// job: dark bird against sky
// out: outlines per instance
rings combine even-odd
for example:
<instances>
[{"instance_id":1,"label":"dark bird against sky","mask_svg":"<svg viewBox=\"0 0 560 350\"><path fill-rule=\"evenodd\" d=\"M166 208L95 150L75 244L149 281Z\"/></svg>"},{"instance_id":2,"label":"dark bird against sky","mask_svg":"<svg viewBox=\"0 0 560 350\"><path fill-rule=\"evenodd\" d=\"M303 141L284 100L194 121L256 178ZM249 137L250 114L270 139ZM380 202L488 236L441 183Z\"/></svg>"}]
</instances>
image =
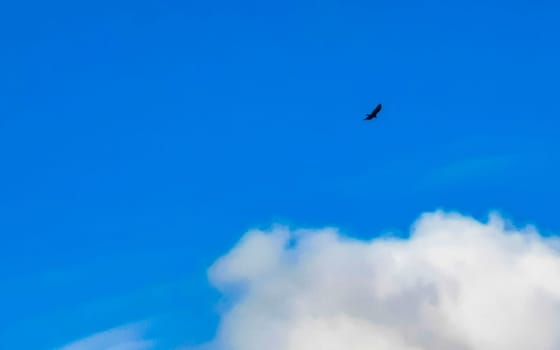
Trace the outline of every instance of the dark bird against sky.
<instances>
[{"instance_id":1,"label":"dark bird against sky","mask_svg":"<svg viewBox=\"0 0 560 350\"><path fill-rule=\"evenodd\" d=\"M376 118L379 111L381 110L382 106L381 104L378 104L375 108L371 113L366 115L366 119L365 117L364 120L370 120Z\"/></svg>"}]
</instances>

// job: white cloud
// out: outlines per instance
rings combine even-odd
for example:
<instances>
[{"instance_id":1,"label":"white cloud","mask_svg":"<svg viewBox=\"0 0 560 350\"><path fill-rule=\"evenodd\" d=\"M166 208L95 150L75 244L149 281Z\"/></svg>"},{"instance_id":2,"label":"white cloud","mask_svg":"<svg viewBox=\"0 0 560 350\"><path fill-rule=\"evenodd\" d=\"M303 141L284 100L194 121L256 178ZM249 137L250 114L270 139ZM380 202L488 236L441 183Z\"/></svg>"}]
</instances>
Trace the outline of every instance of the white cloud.
<instances>
[{"instance_id":1,"label":"white cloud","mask_svg":"<svg viewBox=\"0 0 560 350\"><path fill-rule=\"evenodd\" d=\"M555 240L541 237L533 228L516 229L494 214L486 224L457 214L437 212L421 216L414 225L409 239L381 238L364 241L347 238L334 229L292 231L277 226L268 231L250 231L230 252L215 263L209 271L211 281L227 296L233 299L229 309L223 315L217 338L213 346L221 350L336 350L341 349L364 350L551 350L560 348L560 256Z\"/></svg>"},{"instance_id":2,"label":"white cloud","mask_svg":"<svg viewBox=\"0 0 560 350\"><path fill-rule=\"evenodd\" d=\"M143 334L144 330L144 326L138 322L134 324L126 325L101 332L76 341L61 348L60 350L146 350L151 349L154 343L152 341L144 339Z\"/></svg>"}]
</instances>

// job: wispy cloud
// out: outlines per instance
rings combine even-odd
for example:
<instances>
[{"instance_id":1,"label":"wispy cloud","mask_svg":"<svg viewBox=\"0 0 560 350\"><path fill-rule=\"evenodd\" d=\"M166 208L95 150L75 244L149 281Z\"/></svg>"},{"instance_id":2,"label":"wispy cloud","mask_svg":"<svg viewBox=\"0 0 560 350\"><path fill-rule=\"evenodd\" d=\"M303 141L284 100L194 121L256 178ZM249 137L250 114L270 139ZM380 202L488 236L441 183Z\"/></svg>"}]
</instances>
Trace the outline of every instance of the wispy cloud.
<instances>
[{"instance_id":1,"label":"wispy cloud","mask_svg":"<svg viewBox=\"0 0 560 350\"><path fill-rule=\"evenodd\" d=\"M495 350L560 349L560 335L557 330L560 319L560 255L556 240L541 237L533 228L516 229L497 215L492 215L487 223L456 214L437 212L422 216L414 225L409 239L381 238L365 241L350 239L334 229L298 230L276 227L266 232L256 230L247 233L237 246L213 265L209 272L212 283L233 300L228 311L223 314L218 336L211 348L225 350L337 350L341 349L428 350Z\"/></svg>"},{"instance_id":2,"label":"wispy cloud","mask_svg":"<svg viewBox=\"0 0 560 350\"><path fill-rule=\"evenodd\" d=\"M58 350L148 350L152 348L154 344L153 340L144 339L145 324L141 323L135 323L133 324L125 325L91 335L87 337L73 342L62 347Z\"/></svg>"},{"instance_id":3,"label":"wispy cloud","mask_svg":"<svg viewBox=\"0 0 560 350\"><path fill-rule=\"evenodd\" d=\"M476 183L497 181L510 172L514 171L517 159L514 155L495 155L493 156L482 156L463 159L449 163L431 170L424 175L420 180L419 187L423 189L436 187L438 188L459 185L463 186L471 183Z\"/></svg>"}]
</instances>

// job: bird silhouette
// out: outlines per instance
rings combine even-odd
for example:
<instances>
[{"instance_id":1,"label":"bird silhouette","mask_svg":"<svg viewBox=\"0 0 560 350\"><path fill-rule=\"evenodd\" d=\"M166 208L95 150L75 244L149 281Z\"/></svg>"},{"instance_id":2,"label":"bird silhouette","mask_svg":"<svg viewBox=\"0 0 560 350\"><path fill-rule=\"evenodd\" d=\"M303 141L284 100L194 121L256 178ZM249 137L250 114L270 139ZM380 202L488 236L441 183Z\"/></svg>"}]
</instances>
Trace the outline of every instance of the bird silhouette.
<instances>
[{"instance_id":1,"label":"bird silhouette","mask_svg":"<svg viewBox=\"0 0 560 350\"><path fill-rule=\"evenodd\" d=\"M378 104L372 112L368 114L366 114L366 118L363 119L365 120L370 120L376 118L379 111L381 110L382 106L381 104Z\"/></svg>"}]
</instances>

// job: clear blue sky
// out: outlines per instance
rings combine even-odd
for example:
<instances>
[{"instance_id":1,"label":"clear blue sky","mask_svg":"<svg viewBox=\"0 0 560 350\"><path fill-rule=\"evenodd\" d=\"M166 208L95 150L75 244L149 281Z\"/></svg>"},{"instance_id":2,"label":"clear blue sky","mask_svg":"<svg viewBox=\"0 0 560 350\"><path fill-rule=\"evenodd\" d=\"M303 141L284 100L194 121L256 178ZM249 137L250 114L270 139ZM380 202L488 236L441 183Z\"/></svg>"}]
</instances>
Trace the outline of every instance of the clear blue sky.
<instances>
[{"instance_id":1,"label":"clear blue sky","mask_svg":"<svg viewBox=\"0 0 560 350\"><path fill-rule=\"evenodd\" d=\"M403 233L420 213L443 207L481 218L495 208L519 224L534 223L545 232L560 232L558 209L560 166L560 106L558 96L560 76L560 6L554 2L514 1L339 1L93 1L22 1L3 4L0 13L0 222L0 349L48 349L121 324L149 318L163 349L179 344L198 344L211 338L216 327L219 296L206 282L206 268L233 245L247 229L279 222L299 227L334 225L351 235L367 238L389 228ZM378 120L367 122L361 120L380 101L384 107Z\"/></svg>"}]
</instances>

